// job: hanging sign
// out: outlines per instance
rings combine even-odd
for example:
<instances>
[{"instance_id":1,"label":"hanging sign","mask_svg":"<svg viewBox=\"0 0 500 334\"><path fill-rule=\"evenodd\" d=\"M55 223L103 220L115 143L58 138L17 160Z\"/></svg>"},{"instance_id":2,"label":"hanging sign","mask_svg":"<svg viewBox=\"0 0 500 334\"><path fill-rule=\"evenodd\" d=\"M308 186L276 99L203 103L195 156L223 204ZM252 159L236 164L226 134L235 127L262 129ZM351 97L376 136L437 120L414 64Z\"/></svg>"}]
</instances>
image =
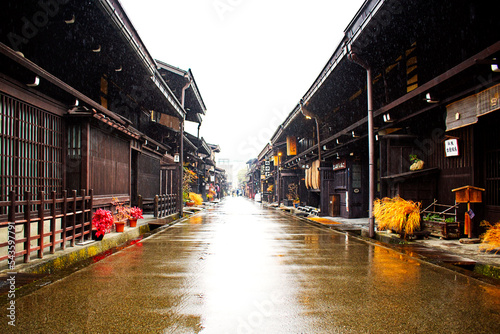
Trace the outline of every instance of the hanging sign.
<instances>
[{"instance_id":1,"label":"hanging sign","mask_svg":"<svg viewBox=\"0 0 500 334\"><path fill-rule=\"evenodd\" d=\"M445 141L445 151L446 157L448 157L459 156L459 152L458 139L449 139Z\"/></svg>"},{"instance_id":2,"label":"hanging sign","mask_svg":"<svg viewBox=\"0 0 500 334\"><path fill-rule=\"evenodd\" d=\"M290 136L289 135L286 139L287 145L287 154L288 156L292 156L297 154L297 146L296 137Z\"/></svg>"},{"instance_id":3,"label":"hanging sign","mask_svg":"<svg viewBox=\"0 0 500 334\"><path fill-rule=\"evenodd\" d=\"M178 153L177 152L174 156L174 162L180 162L180 157Z\"/></svg>"},{"instance_id":4,"label":"hanging sign","mask_svg":"<svg viewBox=\"0 0 500 334\"><path fill-rule=\"evenodd\" d=\"M273 156L274 164L274 166L277 166L278 164L278 158L280 157L276 156Z\"/></svg>"},{"instance_id":5,"label":"hanging sign","mask_svg":"<svg viewBox=\"0 0 500 334\"><path fill-rule=\"evenodd\" d=\"M347 160L343 159L341 160L340 160L333 164L333 169L334 171L339 170L346 169L346 161Z\"/></svg>"}]
</instances>

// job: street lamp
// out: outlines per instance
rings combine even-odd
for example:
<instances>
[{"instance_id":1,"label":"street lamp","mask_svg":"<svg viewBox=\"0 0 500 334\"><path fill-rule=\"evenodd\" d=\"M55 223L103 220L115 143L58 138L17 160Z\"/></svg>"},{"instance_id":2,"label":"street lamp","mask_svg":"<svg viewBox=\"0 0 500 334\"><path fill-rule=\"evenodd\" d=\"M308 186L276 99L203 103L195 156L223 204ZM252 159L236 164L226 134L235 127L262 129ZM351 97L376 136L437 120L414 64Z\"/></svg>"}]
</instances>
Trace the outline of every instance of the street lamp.
<instances>
[{"instance_id":1,"label":"street lamp","mask_svg":"<svg viewBox=\"0 0 500 334\"><path fill-rule=\"evenodd\" d=\"M310 116L306 109L306 113L304 113L305 107L304 109L303 103L303 99L301 99L300 102L300 109L301 113L305 116L306 119L309 119L314 118L316 127L317 146L318 148L318 159L320 162L320 166L321 164L321 154L320 135L318 121L316 117L312 116Z\"/></svg>"},{"instance_id":2,"label":"street lamp","mask_svg":"<svg viewBox=\"0 0 500 334\"><path fill-rule=\"evenodd\" d=\"M278 156L277 173L277 193L277 197L278 205L280 204L281 198L280 194L281 186L281 177L280 166L280 162L282 154L280 151L277 156Z\"/></svg>"},{"instance_id":3,"label":"street lamp","mask_svg":"<svg viewBox=\"0 0 500 334\"><path fill-rule=\"evenodd\" d=\"M375 238L374 224L375 220L373 213L373 207L375 192L375 147L374 138L373 115L373 103L372 80L372 70L368 63L361 59L353 52L349 52L348 59L362 67L366 70L367 90L367 109L368 141L369 173L369 238Z\"/></svg>"}]
</instances>

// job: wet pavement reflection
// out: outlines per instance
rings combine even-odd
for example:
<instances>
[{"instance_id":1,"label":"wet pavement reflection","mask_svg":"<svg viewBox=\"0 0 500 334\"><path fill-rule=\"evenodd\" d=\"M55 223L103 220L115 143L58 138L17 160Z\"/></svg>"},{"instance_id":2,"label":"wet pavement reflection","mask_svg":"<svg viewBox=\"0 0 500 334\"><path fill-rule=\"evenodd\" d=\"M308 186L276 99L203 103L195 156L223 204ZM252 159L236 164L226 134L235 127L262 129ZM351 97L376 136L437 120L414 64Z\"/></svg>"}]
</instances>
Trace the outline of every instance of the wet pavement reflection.
<instances>
[{"instance_id":1,"label":"wet pavement reflection","mask_svg":"<svg viewBox=\"0 0 500 334\"><path fill-rule=\"evenodd\" d=\"M395 252L282 214L242 198L228 198L216 207L192 217L77 272L16 301L16 328L9 327L4 316L0 326L0 332L39 333L323 333L498 333L500 328L500 289L444 269L420 262Z\"/></svg>"}]
</instances>

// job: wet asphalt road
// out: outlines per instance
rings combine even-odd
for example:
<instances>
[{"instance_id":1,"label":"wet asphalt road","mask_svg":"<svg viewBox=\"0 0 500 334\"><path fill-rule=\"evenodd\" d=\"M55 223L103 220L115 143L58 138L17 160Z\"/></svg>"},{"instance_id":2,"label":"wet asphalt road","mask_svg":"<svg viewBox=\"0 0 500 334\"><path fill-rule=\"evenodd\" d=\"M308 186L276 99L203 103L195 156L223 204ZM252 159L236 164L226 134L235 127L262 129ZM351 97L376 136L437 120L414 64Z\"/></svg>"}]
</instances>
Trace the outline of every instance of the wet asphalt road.
<instances>
[{"instance_id":1,"label":"wet asphalt road","mask_svg":"<svg viewBox=\"0 0 500 334\"><path fill-rule=\"evenodd\" d=\"M500 289L450 271L416 261L389 250L286 216L242 198L227 198L219 206L180 223L16 301L16 328L9 327L4 315L0 325L1 333L268 333L500 333Z\"/></svg>"}]
</instances>

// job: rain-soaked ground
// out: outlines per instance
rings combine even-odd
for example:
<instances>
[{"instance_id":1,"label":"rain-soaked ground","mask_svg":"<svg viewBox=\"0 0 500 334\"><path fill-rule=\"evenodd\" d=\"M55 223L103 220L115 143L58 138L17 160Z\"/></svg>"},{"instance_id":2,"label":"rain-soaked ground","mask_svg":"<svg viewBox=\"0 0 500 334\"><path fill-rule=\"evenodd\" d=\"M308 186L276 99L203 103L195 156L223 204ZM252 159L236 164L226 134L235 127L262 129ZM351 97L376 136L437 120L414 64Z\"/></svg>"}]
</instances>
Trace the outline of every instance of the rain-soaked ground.
<instances>
[{"instance_id":1,"label":"rain-soaked ground","mask_svg":"<svg viewBox=\"0 0 500 334\"><path fill-rule=\"evenodd\" d=\"M7 317L2 316L0 332L37 333L354 333L500 333L500 289L444 269L416 261L384 248L286 216L242 198L227 198L216 208L192 217L39 290L15 301L16 328L9 326Z\"/></svg>"}]
</instances>

